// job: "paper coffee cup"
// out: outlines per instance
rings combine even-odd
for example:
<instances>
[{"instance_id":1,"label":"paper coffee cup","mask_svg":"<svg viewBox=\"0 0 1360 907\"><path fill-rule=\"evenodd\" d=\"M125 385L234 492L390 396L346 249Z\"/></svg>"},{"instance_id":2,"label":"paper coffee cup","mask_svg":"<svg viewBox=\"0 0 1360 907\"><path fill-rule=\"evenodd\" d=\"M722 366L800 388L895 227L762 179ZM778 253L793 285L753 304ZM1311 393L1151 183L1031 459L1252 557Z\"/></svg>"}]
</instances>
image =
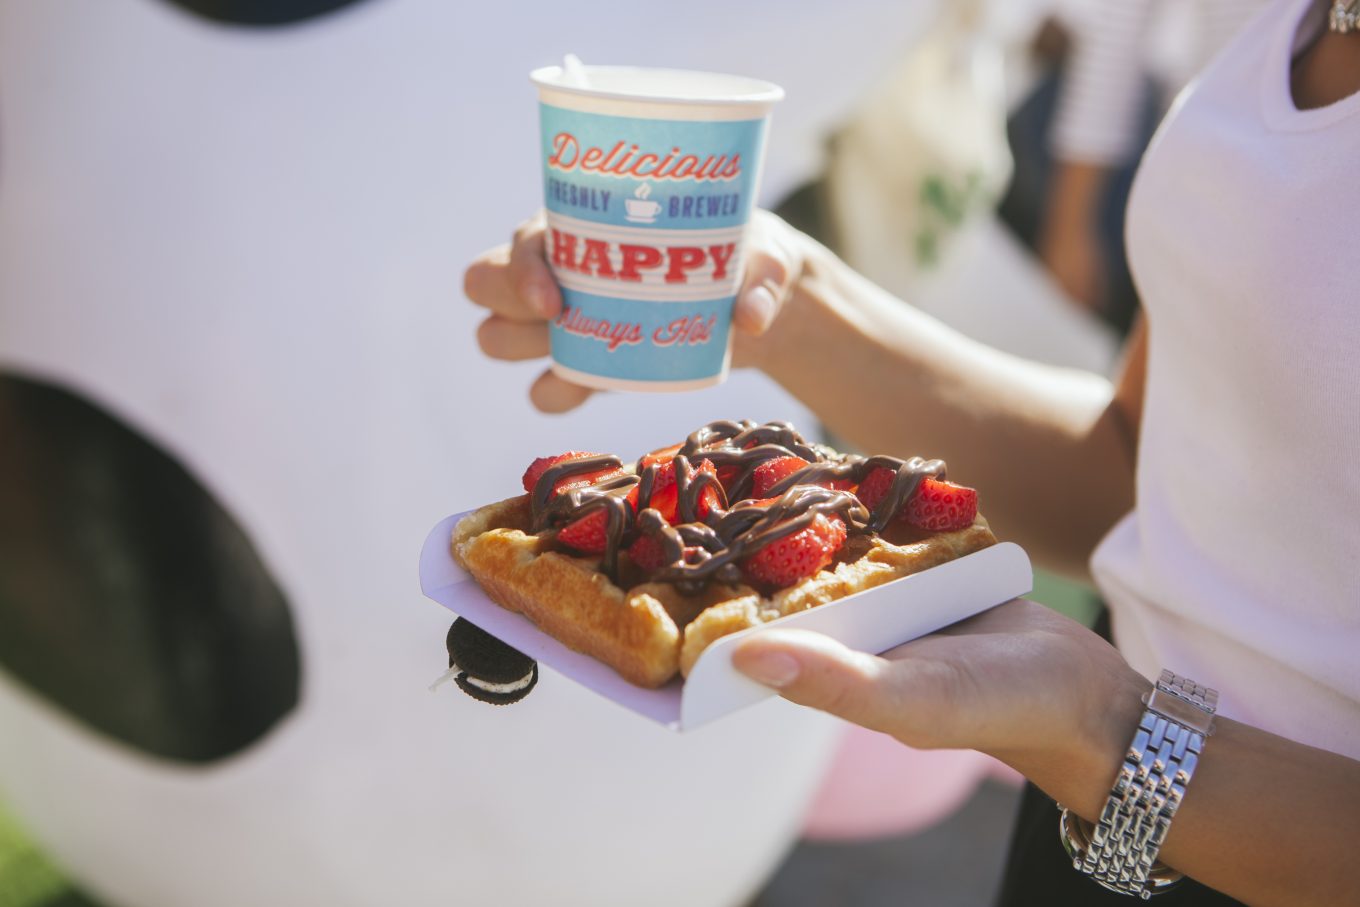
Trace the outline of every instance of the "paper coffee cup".
<instances>
[{"instance_id":1,"label":"paper coffee cup","mask_svg":"<svg viewBox=\"0 0 1360 907\"><path fill-rule=\"evenodd\" d=\"M778 86L756 79L700 72L629 67L589 66L570 73L555 65L531 72L540 97L541 147L547 215L546 255L563 292L563 310L550 325L552 369L567 380L595 388L666 391L694 389L722 382L729 366L731 311L742 273L744 237L757 192L770 109L784 94Z\"/></svg>"}]
</instances>

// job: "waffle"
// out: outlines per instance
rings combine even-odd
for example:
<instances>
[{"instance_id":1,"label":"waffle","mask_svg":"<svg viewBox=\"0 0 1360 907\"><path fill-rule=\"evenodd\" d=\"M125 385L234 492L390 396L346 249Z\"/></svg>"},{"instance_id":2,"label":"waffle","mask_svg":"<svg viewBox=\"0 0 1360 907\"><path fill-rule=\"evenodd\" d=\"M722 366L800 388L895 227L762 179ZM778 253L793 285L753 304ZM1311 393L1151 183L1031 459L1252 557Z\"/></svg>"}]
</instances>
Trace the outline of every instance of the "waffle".
<instances>
[{"instance_id":1,"label":"waffle","mask_svg":"<svg viewBox=\"0 0 1360 907\"><path fill-rule=\"evenodd\" d=\"M622 554L616 583L602 570L602 558L576 556L554 544L553 532L533 533L530 496L526 494L481 507L455 525L451 546L454 559L478 581L487 595L502 607L523 614L555 639L610 666L627 681L649 689L664 685L679 673L687 675L706 647L724 636L891 582L989 546L996 541L982 515L964 529L930 534L896 523L880 534L851 536L829 567L791 586L767 595L748 585L712 582L694 595L686 595L670 583L652 582Z\"/></svg>"}]
</instances>

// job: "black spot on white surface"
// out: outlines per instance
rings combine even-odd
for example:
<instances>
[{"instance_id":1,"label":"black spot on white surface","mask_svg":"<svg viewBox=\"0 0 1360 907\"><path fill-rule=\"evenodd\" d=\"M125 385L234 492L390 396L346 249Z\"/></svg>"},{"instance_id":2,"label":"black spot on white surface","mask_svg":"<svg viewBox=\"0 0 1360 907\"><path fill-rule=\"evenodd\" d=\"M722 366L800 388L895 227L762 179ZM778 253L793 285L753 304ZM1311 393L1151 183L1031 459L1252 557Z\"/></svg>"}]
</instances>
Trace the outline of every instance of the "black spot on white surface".
<instances>
[{"instance_id":1,"label":"black spot on white surface","mask_svg":"<svg viewBox=\"0 0 1360 907\"><path fill-rule=\"evenodd\" d=\"M92 402L56 386L0 372L0 669L82 724L150 755L199 764L235 754L256 741L297 705L299 695L300 659L287 600L239 525L192 474L158 446Z\"/></svg>"},{"instance_id":2,"label":"black spot on white surface","mask_svg":"<svg viewBox=\"0 0 1360 907\"><path fill-rule=\"evenodd\" d=\"M203 18L226 24L258 26L275 26L292 24L321 16L349 6L356 5L365 0L160 0Z\"/></svg>"}]
</instances>

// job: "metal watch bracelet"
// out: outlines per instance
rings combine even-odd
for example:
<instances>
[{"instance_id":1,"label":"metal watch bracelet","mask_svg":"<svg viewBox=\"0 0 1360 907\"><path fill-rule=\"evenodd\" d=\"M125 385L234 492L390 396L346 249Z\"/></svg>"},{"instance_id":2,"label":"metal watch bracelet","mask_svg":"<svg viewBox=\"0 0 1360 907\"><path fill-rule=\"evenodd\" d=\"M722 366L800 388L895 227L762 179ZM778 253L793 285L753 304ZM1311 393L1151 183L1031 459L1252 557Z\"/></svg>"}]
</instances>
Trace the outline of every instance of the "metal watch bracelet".
<instances>
[{"instance_id":1,"label":"metal watch bracelet","mask_svg":"<svg viewBox=\"0 0 1360 907\"><path fill-rule=\"evenodd\" d=\"M1097 824L1088 826L1062 806L1058 833L1076 868L1107 889L1144 898L1171 889L1182 876L1156 862L1157 854L1193 775L1206 738L1212 734L1219 693L1163 669L1154 689L1142 698L1146 708Z\"/></svg>"}]
</instances>

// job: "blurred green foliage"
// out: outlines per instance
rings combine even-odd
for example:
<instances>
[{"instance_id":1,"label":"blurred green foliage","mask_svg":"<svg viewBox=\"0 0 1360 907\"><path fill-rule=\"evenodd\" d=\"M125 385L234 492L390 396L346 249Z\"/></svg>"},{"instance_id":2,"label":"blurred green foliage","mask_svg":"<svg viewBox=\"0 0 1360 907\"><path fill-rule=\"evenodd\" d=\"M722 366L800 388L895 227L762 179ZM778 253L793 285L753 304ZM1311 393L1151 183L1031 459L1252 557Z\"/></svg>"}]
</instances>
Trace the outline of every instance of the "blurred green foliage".
<instances>
[{"instance_id":1,"label":"blurred green foliage","mask_svg":"<svg viewBox=\"0 0 1360 907\"><path fill-rule=\"evenodd\" d=\"M1102 601L1091 587L1036 569L1034 577L1034 589L1028 598L1046 605L1088 627L1093 626L1103 607Z\"/></svg>"},{"instance_id":2,"label":"blurred green foliage","mask_svg":"<svg viewBox=\"0 0 1360 907\"><path fill-rule=\"evenodd\" d=\"M0 805L0 907L98 907L72 887L57 867L52 864L26 835L11 815Z\"/></svg>"},{"instance_id":3,"label":"blurred green foliage","mask_svg":"<svg viewBox=\"0 0 1360 907\"><path fill-rule=\"evenodd\" d=\"M0 907L45 907L67 887L60 874L41 854L22 832L13 819L0 807Z\"/></svg>"}]
</instances>

